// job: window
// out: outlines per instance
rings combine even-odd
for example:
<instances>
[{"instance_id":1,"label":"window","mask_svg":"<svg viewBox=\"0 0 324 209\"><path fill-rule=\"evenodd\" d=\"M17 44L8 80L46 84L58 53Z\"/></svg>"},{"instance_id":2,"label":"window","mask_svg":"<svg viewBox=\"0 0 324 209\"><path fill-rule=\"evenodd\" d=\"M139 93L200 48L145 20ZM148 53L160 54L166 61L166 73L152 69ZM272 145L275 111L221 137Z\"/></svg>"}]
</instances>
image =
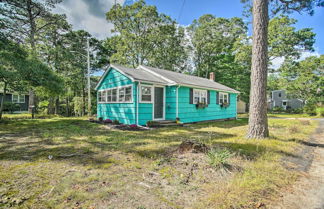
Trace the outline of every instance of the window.
<instances>
[{"instance_id":1,"label":"window","mask_svg":"<svg viewBox=\"0 0 324 209\"><path fill-rule=\"evenodd\" d=\"M98 91L98 99L100 103L102 103L106 102L106 91Z\"/></svg>"},{"instance_id":2,"label":"window","mask_svg":"<svg viewBox=\"0 0 324 209\"><path fill-rule=\"evenodd\" d=\"M286 106L287 104L287 102L283 102L283 105Z\"/></svg>"},{"instance_id":3,"label":"window","mask_svg":"<svg viewBox=\"0 0 324 209\"><path fill-rule=\"evenodd\" d=\"M193 104L202 103L207 104L207 90L203 90L195 89L193 91Z\"/></svg>"},{"instance_id":4,"label":"window","mask_svg":"<svg viewBox=\"0 0 324 209\"><path fill-rule=\"evenodd\" d=\"M12 95L12 102L15 103L25 103L25 95Z\"/></svg>"},{"instance_id":5,"label":"window","mask_svg":"<svg viewBox=\"0 0 324 209\"><path fill-rule=\"evenodd\" d=\"M107 90L107 100L108 104L110 102L112 102L112 89L108 89L110 90Z\"/></svg>"},{"instance_id":6,"label":"window","mask_svg":"<svg viewBox=\"0 0 324 209\"><path fill-rule=\"evenodd\" d=\"M125 102L131 102L132 100L132 86L128 86L130 87L125 87Z\"/></svg>"},{"instance_id":7,"label":"window","mask_svg":"<svg viewBox=\"0 0 324 209\"><path fill-rule=\"evenodd\" d=\"M118 101L120 102L124 102L125 100L125 88L119 88L119 93L118 94L119 96Z\"/></svg>"},{"instance_id":8,"label":"window","mask_svg":"<svg viewBox=\"0 0 324 209\"><path fill-rule=\"evenodd\" d=\"M281 97L281 93L280 92L278 96Z\"/></svg>"},{"instance_id":9,"label":"window","mask_svg":"<svg viewBox=\"0 0 324 209\"><path fill-rule=\"evenodd\" d=\"M141 86L141 102L151 102L152 100L152 87L148 86Z\"/></svg>"},{"instance_id":10,"label":"window","mask_svg":"<svg viewBox=\"0 0 324 209\"><path fill-rule=\"evenodd\" d=\"M219 104L229 103L228 102L228 93L224 93L220 92L219 95Z\"/></svg>"},{"instance_id":11,"label":"window","mask_svg":"<svg viewBox=\"0 0 324 209\"><path fill-rule=\"evenodd\" d=\"M111 102L117 102L117 88L113 88L115 89L111 89L112 94L111 98L112 96Z\"/></svg>"},{"instance_id":12,"label":"window","mask_svg":"<svg viewBox=\"0 0 324 209\"><path fill-rule=\"evenodd\" d=\"M115 103L119 102L121 103L128 102L132 102L132 86L127 86L125 87L117 87L109 89L107 89L103 91L99 91L98 94L98 98L100 103Z\"/></svg>"},{"instance_id":13,"label":"window","mask_svg":"<svg viewBox=\"0 0 324 209\"><path fill-rule=\"evenodd\" d=\"M118 101L121 102L132 102L132 86L128 86L126 87L120 87L118 90Z\"/></svg>"}]
</instances>

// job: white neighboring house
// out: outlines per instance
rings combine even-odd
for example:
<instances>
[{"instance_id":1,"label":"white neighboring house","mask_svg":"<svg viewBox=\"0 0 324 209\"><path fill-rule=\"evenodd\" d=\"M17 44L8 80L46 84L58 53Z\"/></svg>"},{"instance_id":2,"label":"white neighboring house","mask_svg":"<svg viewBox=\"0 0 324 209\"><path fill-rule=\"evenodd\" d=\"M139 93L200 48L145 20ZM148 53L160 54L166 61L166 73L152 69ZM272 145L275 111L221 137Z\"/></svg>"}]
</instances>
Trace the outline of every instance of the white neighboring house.
<instances>
[{"instance_id":1,"label":"white neighboring house","mask_svg":"<svg viewBox=\"0 0 324 209\"><path fill-rule=\"evenodd\" d=\"M284 109L285 110L289 109L293 109L302 108L304 105L304 101L300 99L293 98L288 100L285 90L275 90L271 92L270 97L268 100L268 107L269 109L273 109L275 107L280 107Z\"/></svg>"}]
</instances>

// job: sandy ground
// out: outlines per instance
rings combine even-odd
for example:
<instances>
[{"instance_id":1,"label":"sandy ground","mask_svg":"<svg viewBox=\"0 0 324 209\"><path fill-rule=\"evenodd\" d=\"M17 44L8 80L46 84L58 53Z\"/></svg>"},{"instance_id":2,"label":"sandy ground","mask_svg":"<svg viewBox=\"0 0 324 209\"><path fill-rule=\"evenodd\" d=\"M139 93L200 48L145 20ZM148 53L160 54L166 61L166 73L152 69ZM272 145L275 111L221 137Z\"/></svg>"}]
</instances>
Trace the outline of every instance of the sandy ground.
<instances>
[{"instance_id":1,"label":"sandy ground","mask_svg":"<svg viewBox=\"0 0 324 209\"><path fill-rule=\"evenodd\" d=\"M318 127L313 135L311 140L312 142L310 146L314 146L314 149L313 153L314 157L309 169L293 186L292 188L288 189L282 194L282 198L277 202L275 206L269 207L275 209L324 209L324 119L319 119L320 121L319 127Z\"/></svg>"}]
</instances>

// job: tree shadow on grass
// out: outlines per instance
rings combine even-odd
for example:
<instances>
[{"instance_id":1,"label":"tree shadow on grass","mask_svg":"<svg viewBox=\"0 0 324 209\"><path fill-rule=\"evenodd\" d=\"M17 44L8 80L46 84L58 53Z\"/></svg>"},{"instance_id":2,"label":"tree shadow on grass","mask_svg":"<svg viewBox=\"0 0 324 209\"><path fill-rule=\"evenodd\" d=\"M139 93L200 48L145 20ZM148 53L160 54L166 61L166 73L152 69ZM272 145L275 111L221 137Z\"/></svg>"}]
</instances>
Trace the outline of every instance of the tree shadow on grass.
<instances>
[{"instance_id":1,"label":"tree shadow on grass","mask_svg":"<svg viewBox=\"0 0 324 209\"><path fill-rule=\"evenodd\" d=\"M139 156L151 159L167 154L183 141L190 139L199 139L203 140L211 136L211 134L207 132L198 130L203 126L186 127L180 128L179 127L165 128L139 132L104 129L102 125L91 123L87 121L78 119L55 119L51 120L31 120L11 121L3 126L5 135L0 140L0 160L12 160L35 161L41 159L47 159L52 156L52 160L68 160L74 163L79 163L83 164L87 163L98 164L106 162L107 156L99 154L103 152L106 154L116 151L135 154ZM221 133L216 132L212 134L213 139L222 139L234 137L234 134Z\"/></svg>"}]
</instances>

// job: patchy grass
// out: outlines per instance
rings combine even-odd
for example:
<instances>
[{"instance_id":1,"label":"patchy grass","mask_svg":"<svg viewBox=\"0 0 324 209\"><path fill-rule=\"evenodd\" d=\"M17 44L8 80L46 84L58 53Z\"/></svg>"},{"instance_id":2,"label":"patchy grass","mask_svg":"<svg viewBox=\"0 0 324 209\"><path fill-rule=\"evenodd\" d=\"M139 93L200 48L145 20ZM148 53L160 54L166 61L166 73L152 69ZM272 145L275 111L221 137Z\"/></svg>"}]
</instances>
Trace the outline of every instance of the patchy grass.
<instances>
[{"instance_id":1,"label":"patchy grass","mask_svg":"<svg viewBox=\"0 0 324 209\"><path fill-rule=\"evenodd\" d=\"M306 141L316 125L317 121L312 121L306 126L293 120L283 120L269 119L271 137L266 140L245 139L245 134L247 127L247 119L241 119L234 121L212 122L195 124L180 128L176 127L164 128L146 131L123 131L110 129L106 126L93 123L77 118L53 118L49 119L23 120L7 121L0 123L0 208L14 207L19 208L162 208L236 208L244 207L255 208L260 202L265 203L275 196L280 188L293 182L299 174L283 167L280 158L287 156L297 156L296 150L303 148L300 142ZM203 153L193 153L177 154L173 152L183 140L194 140L207 144L215 149L222 150L226 149L231 155L225 160L233 169L224 172L211 166L207 155ZM291 127L298 127L298 132L290 132Z\"/></svg>"}]
</instances>

